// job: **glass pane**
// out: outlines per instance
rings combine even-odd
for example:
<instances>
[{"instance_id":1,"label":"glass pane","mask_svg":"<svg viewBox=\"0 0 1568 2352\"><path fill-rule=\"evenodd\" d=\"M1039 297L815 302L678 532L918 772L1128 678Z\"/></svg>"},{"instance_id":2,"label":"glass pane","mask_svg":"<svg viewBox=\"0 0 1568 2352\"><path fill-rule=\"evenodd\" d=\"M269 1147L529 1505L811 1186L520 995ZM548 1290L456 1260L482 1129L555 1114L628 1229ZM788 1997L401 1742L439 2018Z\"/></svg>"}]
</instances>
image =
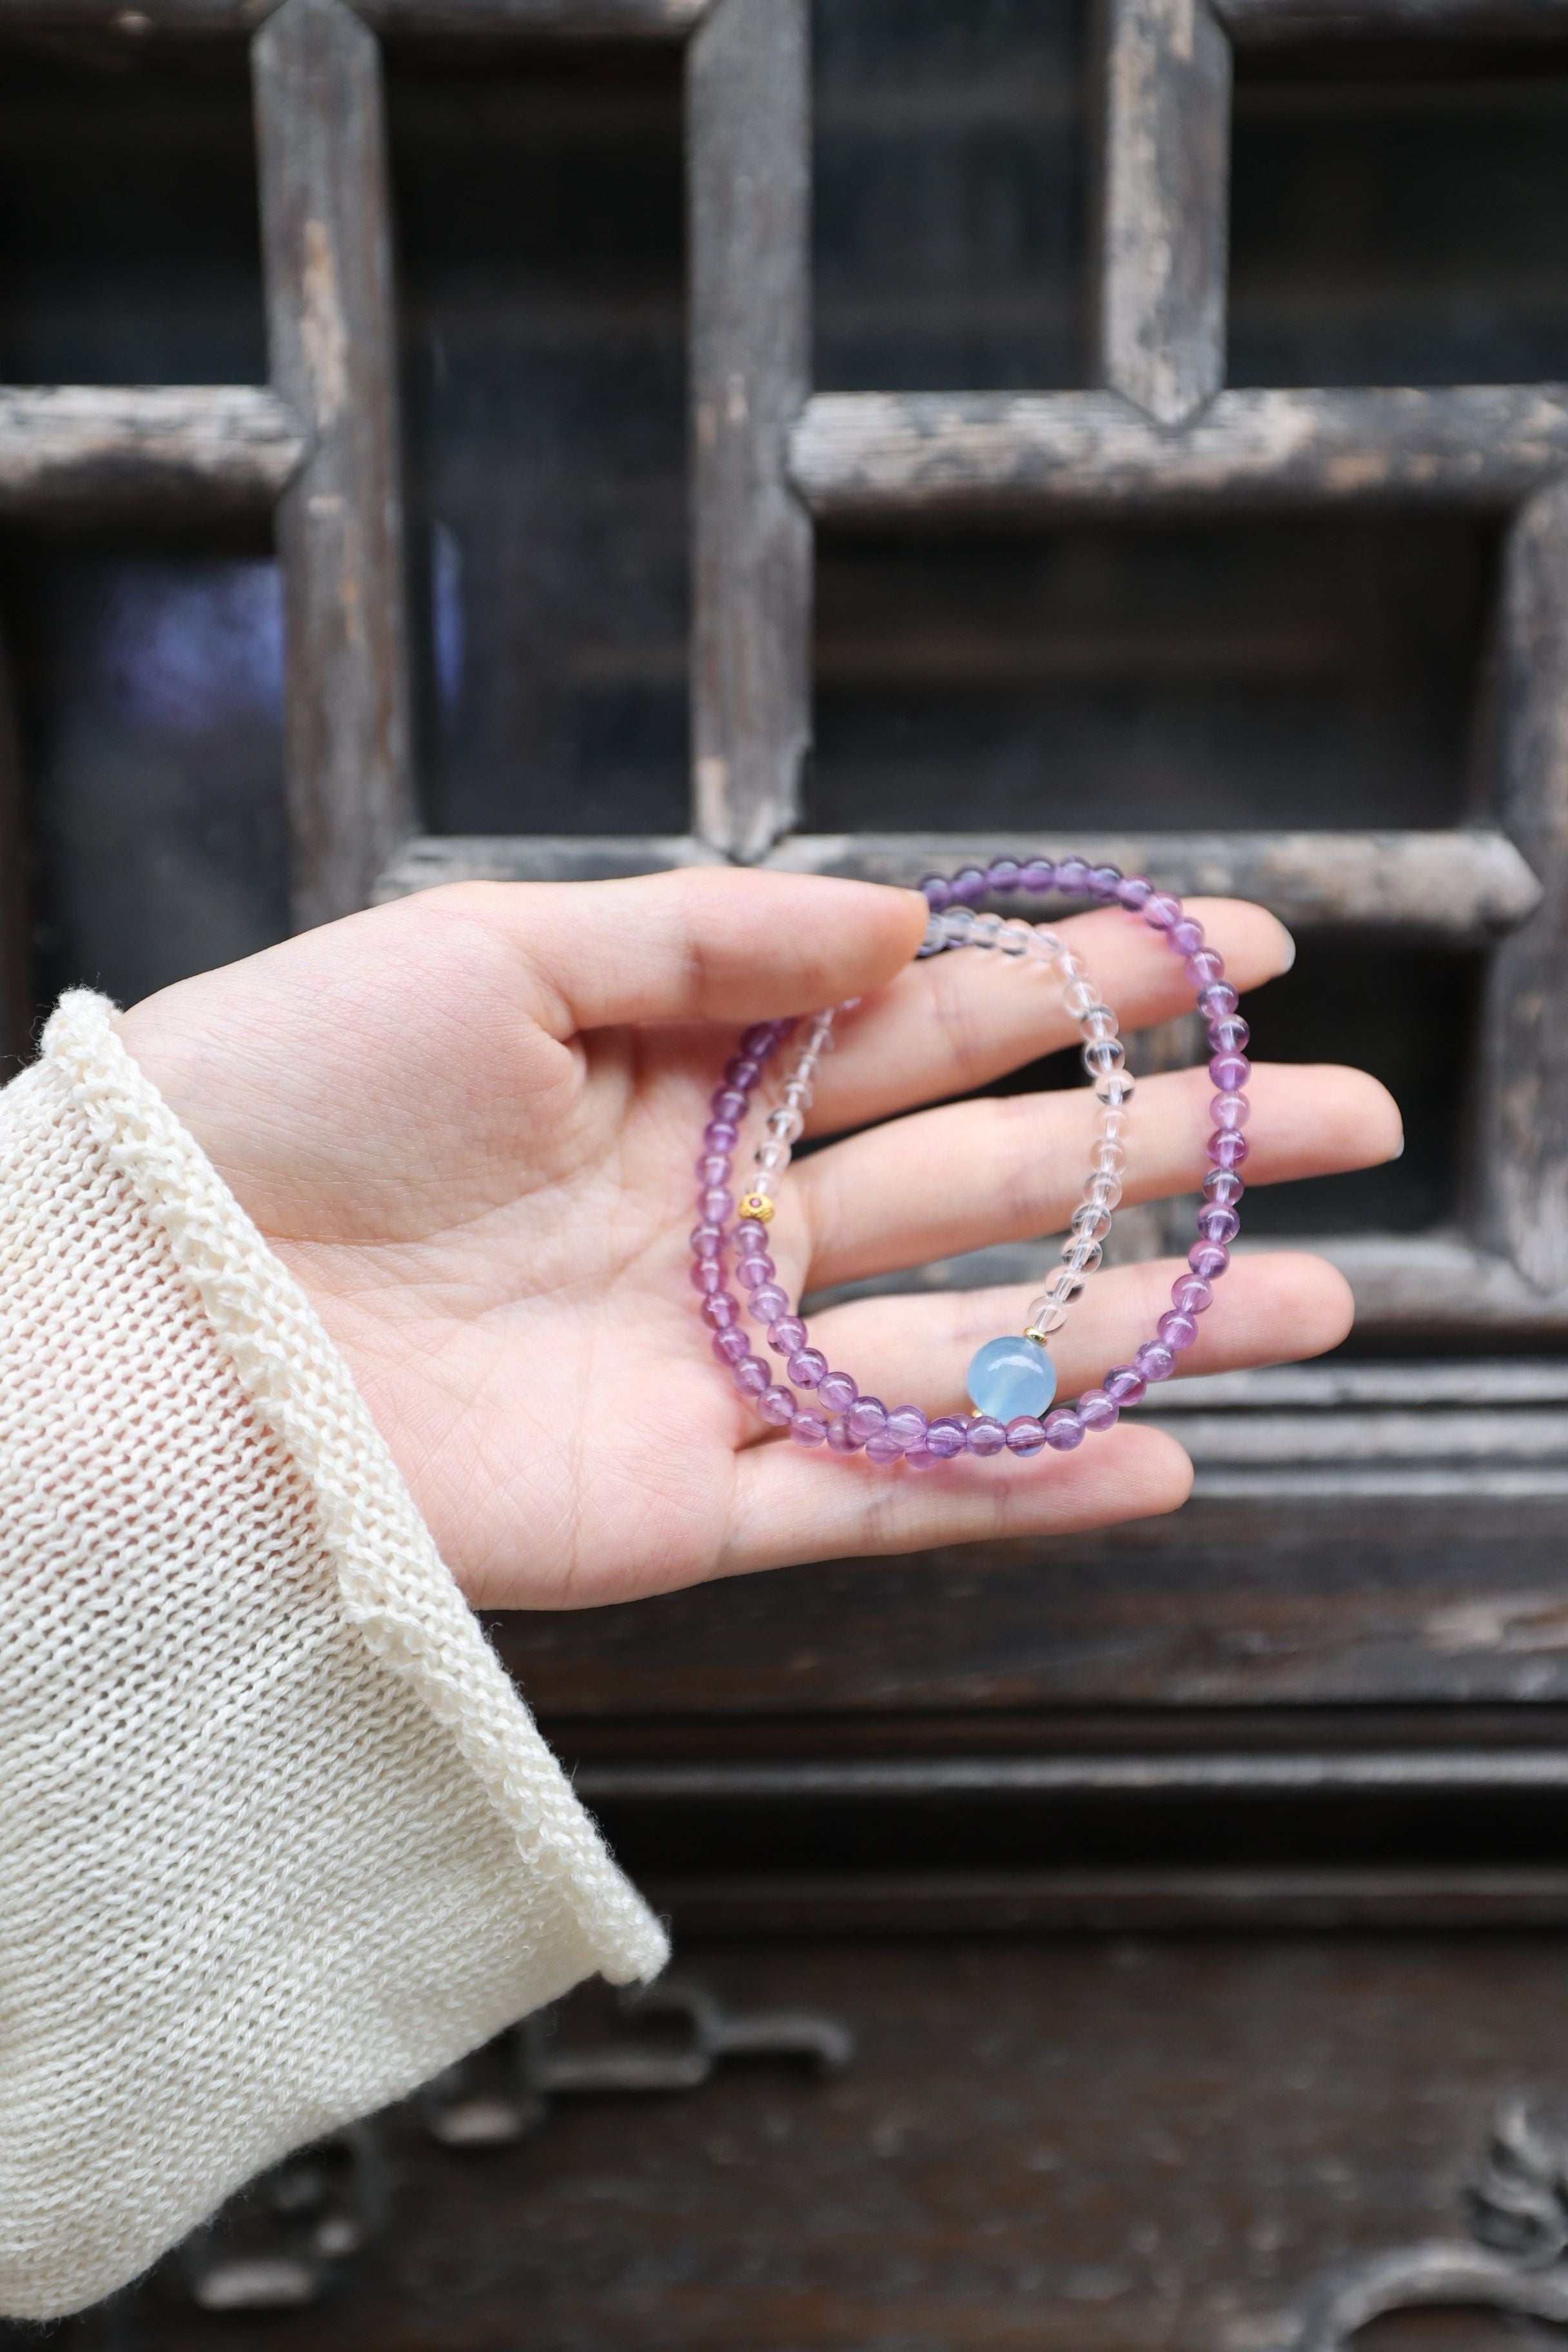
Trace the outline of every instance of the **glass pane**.
<instances>
[{"instance_id":1,"label":"glass pane","mask_svg":"<svg viewBox=\"0 0 1568 2352\"><path fill-rule=\"evenodd\" d=\"M244 42L170 43L163 34L144 44L124 37L0 47L0 213L7 225L0 247L0 378L15 383L166 383L262 382L267 374L255 152Z\"/></svg>"},{"instance_id":2,"label":"glass pane","mask_svg":"<svg viewBox=\"0 0 1568 2352\"><path fill-rule=\"evenodd\" d=\"M1086 525L1037 536L824 536L818 554L816 749L809 822L821 830L1432 826L1457 822L1466 808L1492 551L1487 530L1468 517L1282 517L1164 526Z\"/></svg>"},{"instance_id":3,"label":"glass pane","mask_svg":"<svg viewBox=\"0 0 1568 2352\"><path fill-rule=\"evenodd\" d=\"M816 376L822 390L1058 387L1083 382L1084 163L1082 64L1084 10L1068 0L816 0L815 10Z\"/></svg>"},{"instance_id":4,"label":"glass pane","mask_svg":"<svg viewBox=\"0 0 1568 2352\"><path fill-rule=\"evenodd\" d=\"M399 237L413 546L423 676L425 803L437 832L685 832L689 823L682 161L679 59L595 51L580 58L391 63L390 100Z\"/></svg>"},{"instance_id":5,"label":"glass pane","mask_svg":"<svg viewBox=\"0 0 1568 2352\"><path fill-rule=\"evenodd\" d=\"M1407 50L1378 68L1345 47L1298 63L1241 59L1236 94L1231 221L1230 381L1244 385L1415 383L1559 380L1568 374L1568 285L1561 259L1568 235L1568 73L1559 53L1542 52L1500 72L1495 59Z\"/></svg>"},{"instance_id":6,"label":"glass pane","mask_svg":"<svg viewBox=\"0 0 1568 2352\"><path fill-rule=\"evenodd\" d=\"M276 567L269 557L211 551L93 548L12 553L5 577L6 624L17 675L35 884L37 989L45 1006L66 986L86 982L127 1003L174 980L258 950L287 932L287 845L281 758L281 614Z\"/></svg>"}]
</instances>

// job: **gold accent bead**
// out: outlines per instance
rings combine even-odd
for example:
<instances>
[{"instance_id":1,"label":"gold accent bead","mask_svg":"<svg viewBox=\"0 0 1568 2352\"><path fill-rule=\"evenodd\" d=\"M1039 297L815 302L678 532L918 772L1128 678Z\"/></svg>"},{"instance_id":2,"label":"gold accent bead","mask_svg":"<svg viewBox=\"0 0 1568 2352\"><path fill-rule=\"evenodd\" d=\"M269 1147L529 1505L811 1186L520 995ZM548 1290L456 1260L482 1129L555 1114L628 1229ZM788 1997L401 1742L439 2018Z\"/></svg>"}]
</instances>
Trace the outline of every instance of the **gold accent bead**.
<instances>
[{"instance_id":1,"label":"gold accent bead","mask_svg":"<svg viewBox=\"0 0 1568 2352\"><path fill-rule=\"evenodd\" d=\"M763 1224L772 1221L775 1212L773 1202L763 1193L753 1192L743 1196L739 1204L740 1218L752 1220Z\"/></svg>"}]
</instances>

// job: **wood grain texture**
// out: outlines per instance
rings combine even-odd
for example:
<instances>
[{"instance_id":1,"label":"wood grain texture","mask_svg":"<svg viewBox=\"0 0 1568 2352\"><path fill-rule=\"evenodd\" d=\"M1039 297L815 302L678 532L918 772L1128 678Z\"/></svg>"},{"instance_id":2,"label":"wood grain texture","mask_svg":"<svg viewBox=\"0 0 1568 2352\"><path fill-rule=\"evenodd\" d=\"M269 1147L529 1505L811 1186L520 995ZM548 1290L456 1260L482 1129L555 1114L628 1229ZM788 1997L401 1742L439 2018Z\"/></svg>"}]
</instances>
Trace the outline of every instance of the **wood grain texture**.
<instances>
[{"instance_id":1,"label":"wood grain texture","mask_svg":"<svg viewBox=\"0 0 1568 2352\"><path fill-rule=\"evenodd\" d=\"M36 520L221 515L268 511L297 471L305 454L306 437L299 415L272 391L249 386L131 387L66 386L34 388L0 387L0 515Z\"/></svg>"},{"instance_id":2,"label":"wood grain texture","mask_svg":"<svg viewBox=\"0 0 1568 2352\"><path fill-rule=\"evenodd\" d=\"M310 427L311 455L279 502L277 530L284 582L287 759L295 923L303 929L363 906L389 855L411 828L407 629L388 193L379 43L342 0L287 0L256 37L253 51L269 338L274 384Z\"/></svg>"},{"instance_id":3,"label":"wood grain texture","mask_svg":"<svg viewBox=\"0 0 1568 2352\"><path fill-rule=\"evenodd\" d=\"M1482 1230L1492 1245L1544 1292L1568 1287L1568 1026L1563 1021L1560 996L1568 951L1568 483L1558 483L1528 502L1510 530L1504 567L1496 760L1501 815L1543 885L1542 905L1489 968L1481 1034L1478 1174Z\"/></svg>"},{"instance_id":4,"label":"wood grain texture","mask_svg":"<svg viewBox=\"0 0 1568 2352\"><path fill-rule=\"evenodd\" d=\"M784 871L834 874L910 886L926 874L1007 855L1065 855L1071 849L1130 871L1147 871L1178 894L1241 896L1264 904L1296 927L1369 926L1432 935L1456 943L1486 940L1526 919L1540 901L1540 887L1518 850L1501 834L1478 829L1454 832L1241 834L1040 836L895 835L794 835L779 842L764 863ZM703 845L685 838L535 836L422 837L405 845L379 880L377 897L390 898L455 878L573 880L712 862Z\"/></svg>"},{"instance_id":5,"label":"wood grain texture","mask_svg":"<svg viewBox=\"0 0 1568 2352\"><path fill-rule=\"evenodd\" d=\"M1095 211L1098 247L1095 289L1096 379L1163 426L1182 425L1220 391L1225 371L1231 65L1229 43L1205 0L1100 0L1095 31L1102 90Z\"/></svg>"},{"instance_id":6,"label":"wood grain texture","mask_svg":"<svg viewBox=\"0 0 1568 2352\"><path fill-rule=\"evenodd\" d=\"M857 2038L854 2063L828 2081L789 2064L731 2064L689 2095L563 2101L536 2137L489 2151L436 2147L411 2104L378 2126L391 2200L379 2236L329 2301L292 2315L195 2310L173 2265L118 2303L106 2321L69 2321L53 2341L132 2352L1288 2352L1326 2275L1409 2245L1467 2239L1465 2192L1505 2095L1520 2089L1550 2106L1568 2074L1560 1940L1535 1935L1137 1935L752 1942L693 1938L683 1969L745 2013L805 2006L844 2021ZM1386 2335L1403 2352L1479 2352L1482 2325L1463 2315L1458 2333Z\"/></svg>"},{"instance_id":7,"label":"wood grain texture","mask_svg":"<svg viewBox=\"0 0 1568 2352\"><path fill-rule=\"evenodd\" d=\"M786 436L809 388L809 22L805 0L721 0L691 42L688 68L692 551L691 690L694 832L727 854L753 860L795 822L810 728L811 530L784 472Z\"/></svg>"},{"instance_id":8,"label":"wood grain texture","mask_svg":"<svg viewBox=\"0 0 1568 2352\"><path fill-rule=\"evenodd\" d=\"M1458 504L1504 510L1568 467L1568 394L1560 386L1479 386L1445 389L1224 391L1185 432L1164 432L1114 394L833 394L811 399L791 439L791 473L799 491L819 520L886 522L903 515L1010 516L1280 505L1317 507L1371 501Z\"/></svg>"}]
</instances>

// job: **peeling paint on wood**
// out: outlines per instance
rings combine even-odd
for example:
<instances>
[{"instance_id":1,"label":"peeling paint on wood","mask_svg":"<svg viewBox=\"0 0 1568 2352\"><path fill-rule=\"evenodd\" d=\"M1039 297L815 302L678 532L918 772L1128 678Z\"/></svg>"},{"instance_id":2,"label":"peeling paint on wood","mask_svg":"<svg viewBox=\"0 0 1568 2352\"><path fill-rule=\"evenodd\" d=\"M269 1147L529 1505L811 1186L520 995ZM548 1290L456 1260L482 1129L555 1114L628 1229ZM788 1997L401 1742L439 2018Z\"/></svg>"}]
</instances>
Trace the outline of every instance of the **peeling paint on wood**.
<instances>
[{"instance_id":1,"label":"peeling paint on wood","mask_svg":"<svg viewBox=\"0 0 1568 2352\"><path fill-rule=\"evenodd\" d=\"M1186 430L1164 431L1112 394L827 394L809 402L791 440L791 475L810 509L822 520L884 522L906 515L1006 515L1288 505L1315 507L1350 501L1426 502L1505 510L1568 468L1568 387L1485 385L1441 389L1224 391Z\"/></svg>"}]
</instances>

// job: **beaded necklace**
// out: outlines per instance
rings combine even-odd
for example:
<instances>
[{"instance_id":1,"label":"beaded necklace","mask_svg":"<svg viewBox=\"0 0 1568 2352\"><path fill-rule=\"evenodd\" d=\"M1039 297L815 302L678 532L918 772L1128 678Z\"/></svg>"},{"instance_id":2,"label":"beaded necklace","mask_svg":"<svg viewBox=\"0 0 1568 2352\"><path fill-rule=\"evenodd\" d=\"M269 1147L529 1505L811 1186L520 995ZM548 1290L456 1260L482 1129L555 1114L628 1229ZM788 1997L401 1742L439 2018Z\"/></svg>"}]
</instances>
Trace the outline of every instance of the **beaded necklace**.
<instances>
[{"instance_id":1,"label":"beaded necklace","mask_svg":"<svg viewBox=\"0 0 1568 2352\"><path fill-rule=\"evenodd\" d=\"M1090 1173L1057 1267L1030 1307L1023 1334L985 1341L968 1370L974 1415L929 1417L916 1405L886 1406L809 1344L808 1329L780 1285L767 1245L777 1187L802 1131L820 1057L832 1045L837 1007L809 1017L805 1041L754 1157L755 1173L737 1206L730 1187L741 1122L767 1065L799 1024L793 1020L756 1023L745 1032L711 1101L698 1168L700 1222L691 1234L692 1275L716 1355L764 1421L787 1429L796 1444L921 1469L966 1452L979 1457L1070 1451L1173 1371L1178 1355L1193 1344L1238 1229L1247 1117L1248 1029L1219 956L1177 898L1111 866L1069 859L1005 859L921 883L931 914L921 956L967 947L1046 966L1062 984L1062 1003L1084 1036L1082 1054L1100 1106ZM1042 927L975 910L984 898L1018 893L1055 894L1120 907L1157 932L1181 961L1208 1028L1214 1119L1195 1241L1155 1333L1072 1404L1050 1410L1056 1375L1046 1349L1100 1261L1120 1193L1128 1114L1134 1089L1112 1010L1099 1001L1083 963L1056 934ZM736 1280L794 1386L776 1381L741 1325L742 1302L726 1288L725 1251L733 1245Z\"/></svg>"}]
</instances>

